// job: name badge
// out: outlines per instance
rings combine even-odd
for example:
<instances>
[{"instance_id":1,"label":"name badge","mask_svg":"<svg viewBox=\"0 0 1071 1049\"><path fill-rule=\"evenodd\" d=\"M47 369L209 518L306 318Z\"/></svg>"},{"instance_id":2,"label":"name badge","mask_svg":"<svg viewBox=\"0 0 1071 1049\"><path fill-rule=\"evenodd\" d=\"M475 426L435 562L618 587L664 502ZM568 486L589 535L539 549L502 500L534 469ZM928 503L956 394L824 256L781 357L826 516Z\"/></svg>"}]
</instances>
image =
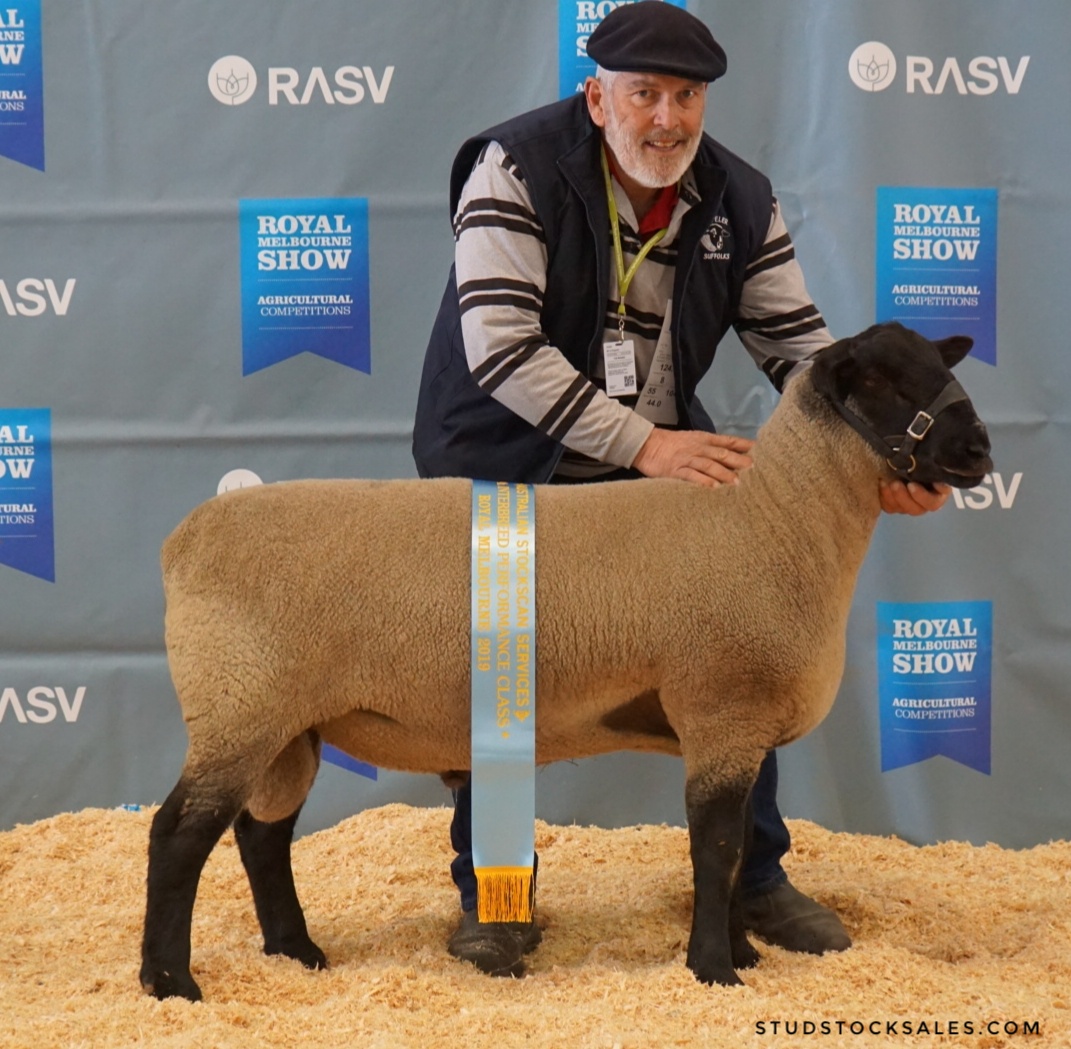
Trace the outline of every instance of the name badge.
<instances>
[{"instance_id":1,"label":"name badge","mask_svg":"<svg viewBox=\"0 0 1071 1049\"><path fill-rule=\"evenodd\" d=\"M613 397L631 396L637 394L637 378L634 347L632 340L604 343L604 368L606 380L606 393Z\"/></svg>"}]
</instances>

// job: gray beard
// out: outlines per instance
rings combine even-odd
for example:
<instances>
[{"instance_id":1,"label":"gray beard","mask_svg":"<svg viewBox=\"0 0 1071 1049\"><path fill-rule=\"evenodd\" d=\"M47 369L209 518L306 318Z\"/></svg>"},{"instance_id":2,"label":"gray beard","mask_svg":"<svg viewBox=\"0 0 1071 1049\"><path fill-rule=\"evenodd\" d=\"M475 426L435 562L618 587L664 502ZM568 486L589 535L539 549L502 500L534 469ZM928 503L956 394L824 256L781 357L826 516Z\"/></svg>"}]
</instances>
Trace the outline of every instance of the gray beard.
<instances>
[{"instance_id":1,"label":"gray beard","mask_svg":"<svg viewBox=\"0 0 1071 1049\"><path fill-rule=\"evenodd\" d=\"M620 167L629 177L646 188L663 188L677 183L691 165L698 150L700 136L696 135L687 148L685 154L678 158L660 158L644 155L642 145L622 130L614 114L608 108L606 124L603 129L606 141ZM673 136L678 140L683 140L683 136Z\"/></svg>"}]
</instances>

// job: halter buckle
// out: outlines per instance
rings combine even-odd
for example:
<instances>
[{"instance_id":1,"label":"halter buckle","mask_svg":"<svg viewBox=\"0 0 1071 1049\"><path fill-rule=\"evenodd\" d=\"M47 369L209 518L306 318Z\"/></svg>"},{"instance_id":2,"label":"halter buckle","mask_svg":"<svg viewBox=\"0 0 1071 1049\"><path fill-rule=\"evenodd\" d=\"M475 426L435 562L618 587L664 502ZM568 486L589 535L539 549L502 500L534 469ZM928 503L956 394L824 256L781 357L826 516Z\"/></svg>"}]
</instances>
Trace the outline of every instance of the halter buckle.
<instances>
[{"instance_id":1,"label":"halter buckle","mask_svg":"<svg viewBox=\"0 0 1071 1049\"><path fill-rule=\"evenodd\" d=\"M920 410L908 428L906 435L916 441L921 440L928 432L934 422L934 417L924 411ZM921 430L917 433L915 428L921 426Z\"/></svg>"}]
</instances>

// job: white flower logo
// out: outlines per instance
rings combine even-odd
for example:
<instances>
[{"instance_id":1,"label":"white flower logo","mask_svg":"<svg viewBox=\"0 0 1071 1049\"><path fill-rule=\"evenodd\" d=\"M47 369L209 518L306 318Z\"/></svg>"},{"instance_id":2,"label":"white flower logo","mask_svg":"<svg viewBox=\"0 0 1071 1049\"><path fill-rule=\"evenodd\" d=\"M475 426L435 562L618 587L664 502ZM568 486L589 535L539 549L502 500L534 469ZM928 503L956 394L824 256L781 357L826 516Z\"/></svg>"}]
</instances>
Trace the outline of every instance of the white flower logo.
<instances>
[{"instance_id":1,"label":"white flower logo","mask_svg":"<svg viewBox=\"0 0 1071 1049\"><path fill-rule=\"evenodd\" d=\"M224 104L234 106L241 105L251 97L257 85L257 76L252 64L240 56L230 55L219 59L212 65L208 75L208 87L214 98Z\"/></svg>"},{"instance_id":2,"label":"white flower logo","mask_svg":"<svg viewBox=\"0 0 1071 1049\"><path fill-rule=\"evenodd\" d=\"M855 85L865 91L874 92L882 91L892 83L896 73L896 58L887 46L877 41L871 41L860 45L853 51L848 64L849 75Z\"/></svg>"}]
</instances>

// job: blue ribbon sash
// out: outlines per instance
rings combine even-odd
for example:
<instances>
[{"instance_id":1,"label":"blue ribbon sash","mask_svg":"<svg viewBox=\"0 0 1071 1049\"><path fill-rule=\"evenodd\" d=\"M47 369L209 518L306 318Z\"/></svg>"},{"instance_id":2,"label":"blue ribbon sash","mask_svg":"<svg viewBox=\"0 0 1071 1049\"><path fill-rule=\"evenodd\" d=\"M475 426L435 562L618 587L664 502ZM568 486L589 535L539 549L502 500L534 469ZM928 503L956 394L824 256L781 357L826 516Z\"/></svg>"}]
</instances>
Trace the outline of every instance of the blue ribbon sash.
<instances>
[{"instance_id":1,"label":"blue ribbon sash","mask_svg":"<svg viewBox=\"0 0 1071 1049\"><path fill-rule=\"evenodd\" d=\"M480 921L531 921L533 904L535 723L535 494L532 485L474 480L472 489L471 636L472 826L474 863L478 886L478 916Z\"/></svg>"}]
</instances>

